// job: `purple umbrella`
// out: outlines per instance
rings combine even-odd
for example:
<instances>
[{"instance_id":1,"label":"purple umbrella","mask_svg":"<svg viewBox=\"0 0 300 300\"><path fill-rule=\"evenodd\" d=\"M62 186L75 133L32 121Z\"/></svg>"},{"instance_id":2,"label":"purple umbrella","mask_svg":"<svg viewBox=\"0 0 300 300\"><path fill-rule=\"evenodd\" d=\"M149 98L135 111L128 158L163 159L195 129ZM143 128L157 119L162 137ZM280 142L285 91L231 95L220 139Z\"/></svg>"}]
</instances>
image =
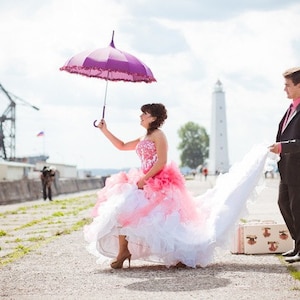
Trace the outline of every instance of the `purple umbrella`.
<instances>
[{"instance_id":1,"label":"purple umbrella","mask_svg":"<svg viewBox=\"0 0 300 300\"><path fill-rule=\"evenodd\" d=\"M60 69L70 73L74 73L90 77L94 77L104 79L106 80L106 85L102 117L104 119L106 102L108 80L113 81L145 82L150 83L156 81L149 67L132 55L123 51L116 49L113 41L114 35L114 31L113 31L111 43L108 47L94 50L95 51L85 51L74 56L69 60ZM93 125L95 126L96 120Z\"/></svg>"}]
</instances>

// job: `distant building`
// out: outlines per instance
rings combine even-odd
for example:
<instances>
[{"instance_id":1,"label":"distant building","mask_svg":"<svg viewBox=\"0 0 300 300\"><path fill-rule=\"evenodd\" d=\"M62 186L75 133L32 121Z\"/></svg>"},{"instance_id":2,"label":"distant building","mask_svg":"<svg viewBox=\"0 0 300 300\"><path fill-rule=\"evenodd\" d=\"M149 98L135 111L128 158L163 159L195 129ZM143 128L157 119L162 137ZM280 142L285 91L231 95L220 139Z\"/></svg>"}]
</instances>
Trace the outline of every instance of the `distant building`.
<instances>
[{"instance_id":1,"label":"distant building","mask_svg":"<svg viewBox=\"0 0 300 300\"><path fill-rule=\"evenodd\" d=\"M215 174L224 173L228 172L229 168L228 148L227 137L227 123L226 114L225 95L222 84L220 80L218 80L215 85L214 90L212 96L211 124L211 128L209 148L209 161L208 170L209 174Z\"/></svg>"},{"instance_id":2,"label":"distant building","mask_svg":"<svg viewBox=\"0 0 300 300\"><path fill-rule=\"evenodd\" d=\"M10 181L26 179L39 179L43 168L45 166L53 167L56 171L56 179L63 178L78 178L77 173L77 169L76 165L61 164L55 163L39 162L35 164L30 164L22 162L15 162L10 161L0 160L0 181Z\"/></svg>"},{"instance_id":3,"label":"distant building","mask_svg":"<svg viewBox=\"0 0 300 300\"><path fill-rule=\"evenodd\" d=\"M37 156L33 156L19 157L15 158L14 161L19 162L21 162L31 164L35 164L39 162L46 162L49 158L49 156L43 155L39 155Z\"/></svg>"},{"instance_id":4,"label":"distant building","mask_svg":"<svg viewBox=\"0 0 300 300\"><path fill-rule=\"evenodd\" d=\"M2 160L0 160L0 182L3 181L7 181L20 180L28 177L29 174L34 171L34 165L28 164L27 163L13 162Z\"/></svg>"}]
</instances>

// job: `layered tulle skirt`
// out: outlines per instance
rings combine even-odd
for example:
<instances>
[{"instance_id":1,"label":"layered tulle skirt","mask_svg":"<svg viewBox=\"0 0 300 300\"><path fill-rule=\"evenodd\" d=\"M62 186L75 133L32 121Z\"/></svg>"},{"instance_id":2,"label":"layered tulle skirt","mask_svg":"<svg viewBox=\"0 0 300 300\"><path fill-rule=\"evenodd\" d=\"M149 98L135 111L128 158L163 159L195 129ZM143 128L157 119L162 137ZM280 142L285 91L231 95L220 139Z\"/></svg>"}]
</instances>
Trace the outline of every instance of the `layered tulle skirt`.
<instances>
[{"instance_id":1,"label":"layered tulle skirt","mask_svg":"<svg viewBox=\"0 0 300 300\"><path fill-rule=\"evenodd\" d=\"M84 227L84 236L88 243L87 250L98 257L98 263L106 263L108 259L117 257L118 251L118 235L125 235L128 241L128 247L133 259L146 260L161 263L167 266L176 265L179 261L191 267L201 266L205 267L213 260L214 250L217 246L226 245L233 234L233 228L235 223L245 211L247 201L261 177L268 150L263 146L255 146L245 157L241 162L234 165L228 173L219 176L214 188L197 197L192 197L185 186L185 181L175 163L168 164L157 176L148 180L143 190L138 189L136 183L143 174L139 170L133 169L127 173L123 172L113 175L107 179L105 187L99 191L97 202L92 213L93 219L92 223Z\"/></svg>"}]
</instances>

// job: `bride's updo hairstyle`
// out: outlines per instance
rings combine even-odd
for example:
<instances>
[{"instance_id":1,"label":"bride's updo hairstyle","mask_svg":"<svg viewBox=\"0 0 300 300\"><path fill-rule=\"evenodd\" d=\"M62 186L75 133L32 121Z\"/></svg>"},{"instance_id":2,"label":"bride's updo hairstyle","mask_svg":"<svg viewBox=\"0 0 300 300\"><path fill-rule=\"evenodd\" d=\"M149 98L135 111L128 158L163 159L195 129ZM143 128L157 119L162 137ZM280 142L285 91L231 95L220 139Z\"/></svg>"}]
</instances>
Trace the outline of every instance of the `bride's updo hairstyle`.
<instances>
[{"instance_id":1,"label":"bride's updo hairstyle","mask_svg":"<svg viewBox=\"0 0 300 300\"><path fill-rule=\"evenodd\" d=\"M164 122L167 118L167 111L164 105L160 103L153 103L151 104L146 104L141 107L141 111L144 113L148 113L152 116L156 118L153 122L149 124L149 128L147 130L147 134L150 134L155 130L162 126Z\"/></svg>"}]
</instances>

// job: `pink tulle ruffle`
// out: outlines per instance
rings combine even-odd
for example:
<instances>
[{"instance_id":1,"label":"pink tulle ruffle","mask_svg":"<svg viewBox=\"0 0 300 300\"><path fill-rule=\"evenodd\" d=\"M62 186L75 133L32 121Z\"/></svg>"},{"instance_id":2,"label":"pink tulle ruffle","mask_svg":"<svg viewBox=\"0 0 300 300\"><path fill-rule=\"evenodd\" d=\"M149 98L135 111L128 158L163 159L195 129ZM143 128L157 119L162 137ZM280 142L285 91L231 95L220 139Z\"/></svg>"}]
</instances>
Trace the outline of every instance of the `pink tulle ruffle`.
<instances>
[{"instance_id":1,"label":"pink tulle ruffle","mask_svg":"<svg viewBox=\"0 0 300 300\"><path fill-rule=\"evenodd\" d=\"M174 162L164 167L164 168L161 172L152 178L149 179L144 187L144 195L148 200L146 205L134 211L120 214L118 221L122 226L126 226L136 224L140 218L142 218L146 216L160 204L161 210L166 217L176 211L178 211L182 222L195 220L197 216L195 204L192 199L192 197L187 191L185 187L185 182L184 178Z\"/></svg>"}]
</instances>

